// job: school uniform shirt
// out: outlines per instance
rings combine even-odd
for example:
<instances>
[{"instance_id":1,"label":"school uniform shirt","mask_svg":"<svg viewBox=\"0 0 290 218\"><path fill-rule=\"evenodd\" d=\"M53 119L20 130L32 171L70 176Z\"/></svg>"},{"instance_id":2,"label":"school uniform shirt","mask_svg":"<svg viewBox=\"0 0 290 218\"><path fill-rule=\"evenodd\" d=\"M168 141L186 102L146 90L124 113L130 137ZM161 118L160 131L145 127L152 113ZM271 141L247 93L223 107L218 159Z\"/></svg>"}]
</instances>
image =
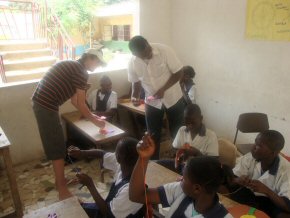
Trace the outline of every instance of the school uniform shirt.
<instances>
[{"instance_id":1,"label":"school uniform shirt","mask_svg":"<svg viewBox=\"0 0 290 218\"><path fill-rule=\"evenodd\" d=\"M106 104L106 110L108 110L112 109L117 108L117 93L113 91L111 91L111 93ZM96 89L91 92L88 98L88 103L94 112L95 110L96 112L97 104L97 95L98 89ZM105 95L100 92L99 91L99 96L101 100L103 100L105 96Z\"/></svg>"},{"instance_id":2,"label":"school uniform shirt","mask_svg":"<svg viewBox=\"0 0 290 218\"><path fill-rule=\"evenodd\" d=\"M238 159L237 163L233 170L234 174L239 177L243 175L247 176L253 180L259 180L274 192L284 199L290 210L290 166L289 162L279 155L275 160L273 164L268 171L262 172L261 162L256 161L253 157L251 152L250 152ZM258 196L266 196L262 194L255 192L254 194Z\"/></svg>"},{"instance_id":3,"label":"school uniform shirt","mask_svg":"<svg viewBox=\"0 0 290 218\"><path fill-rule=\"evenodd\" d=\"M194 84L189 90L188 93L187 92L189 98L193 104L196 104L196 89Z\"/></svg>"},{"instance_id":4,"label":"school uniform shirt","mask_svg":"<svg viewBox=\"0 0 290 218\"><path fill-rule=\"evenodd\" d=\"M184 89L184 94L183 96L186 101L187 101L188 98L193 104L196 104L196 88L194 83L192 86L191 84L191 86L187 91L187 87L185 86L186 85L182 86L183 91Z\"/></svg>"},{"instance_id":5,"label":"school uniform shirt","mask_svg":"<svg viewBox=\"0 0 290 218\"><path fill-rule=\"evenodd\" d=\"M145 103L156 108L161 109L163 103L167 109L177 103L182 96L182 92L180 86L178 82L165 91L163 99L147 100L147 97L152 96L162 87L163 87L170 77L174 74L181 70L183 66L179 59L176 56L174 52L171 48L167 46L162 44L153 43L149 45L152 47L152 58L147 60L143 60L135 56L132 57L129 63L128 70L128 80L133 83L141 81L143 87L145 91Z\"/></svg>"},{"instance_id":6,"label":"school uniform shirt","mask_svg":"<svg viewBox=\"0 0 290 218\"><path fill-rule=\"evenodd\" d=\"M192 217L197 218L233 218L224 207L223 205L219 203L217 194L215 198L215 203L213 207L203 215L198 213L195 209L194 201L184 194L180 182L173 182L175 183L170 183L163 186L158 187L158 191L161 203L163 207L170 207L169 211L165 217L176 218Z\"/></svg>"},{"instance_id":7,"label":"school uniform shirt","mask_svg":"<svg viewBox=\"0 0 290 218\"><path fill-rule=\"evenodd\" d=\"M131 214L135 214L140 210L143 205L138 203L133 202L129 200L129 182L119 189L119 190L117 194L110 203L110 207L113 214L116 218L124 218ZM123 180L121 171L120 166L116 159L115 153L111 153L109 152L104 154L103 160L103 164L104 168L111 170L114 172L114 177L115 185L119 185L117 184L121 182L122 178Z\"/></svg>"},{"instance_id":8,"label":"school uniform shirt","mask_svg":"<svg viewBox=\"0 0 290 218\"><path fill-rule=\"evenodd\" d=\"M192 139L190 132L186 130L186 126L184 126L180 127L173 142L173 147L177 149L182 148L183 145L187 143L192 147L193 147L199 150L203 155L212 156L219 156L218 147L218 142L216 134L212 131L208 129L203 125L199 133L199 134L196 135L194 139Z\"/></svg>"}]
</instances>

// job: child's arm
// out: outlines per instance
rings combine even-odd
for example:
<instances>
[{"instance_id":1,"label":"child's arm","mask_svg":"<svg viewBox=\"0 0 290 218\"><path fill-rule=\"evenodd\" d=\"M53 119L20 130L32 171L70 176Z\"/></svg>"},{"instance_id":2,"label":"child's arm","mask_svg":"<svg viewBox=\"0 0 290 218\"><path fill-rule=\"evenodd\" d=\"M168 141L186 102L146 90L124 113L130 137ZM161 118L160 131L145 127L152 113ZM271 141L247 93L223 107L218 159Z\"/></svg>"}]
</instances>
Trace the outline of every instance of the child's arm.
<instances>
[{"instance_id":1,"label":"child's arm","mask_svg":"<svg viewBox=\"0 0 290 218\"><path fill-rule=\"evenodd\" d=\"M143 138L143 141L140 141L137 146L137 150L139 154L139 159L138 159L132 174L129 186L129 196L130 200L136 202L145 204L145 193L144 180L145 182L144 174L146 174L146 172L148 164L150 158L153 154L155 149L155 145L153 141L149 135L145 135ZM146 192L147 192L147 196L148 202L156 204L160 204L160 200L159 195L157 189L152 189L148 188Z\"/></svg>"},{"instance_id":2,"label":"child's arm","mask_svg":"<svg viewBox=\"0 0 290 218\"><path fill-rule=\"evenodd\" d=\"M87 187L95 201L95 202L98 206L102 214L102 217L107 217L110 211L109 205L108 205L98 192L96 188L92 179L92 178L85 174L77 174L77 176L79 180L79 182L86 186L88 186Z\"/></svg>"},{"instance_id":3,"label":"child's arm","mask_svg":"<svg viewBox=\"0 0 290 218\"><path fill-rule=\"evenodd\" d=\"M275 205L288 212L290 212L290 209L284 198L280 196L274 192L264 184L261 181L257 180L251 180L248 186L250 188L255 192L261 193L266 195Z\"/></svg>"},{"instance_id":4,"label":"child's arm","mask_svg":"<svg viewBox=\"0 0 290 218\"><path fill-rule=\"evenodd\" d=\"M72 156L73 157L78 159L87 158L103 158L103 157L106 152L103 150L99 149L85 150L80 150L78 147L72 146L71 145L68 149L68 155Z\"/></svg>"}]
</instances>

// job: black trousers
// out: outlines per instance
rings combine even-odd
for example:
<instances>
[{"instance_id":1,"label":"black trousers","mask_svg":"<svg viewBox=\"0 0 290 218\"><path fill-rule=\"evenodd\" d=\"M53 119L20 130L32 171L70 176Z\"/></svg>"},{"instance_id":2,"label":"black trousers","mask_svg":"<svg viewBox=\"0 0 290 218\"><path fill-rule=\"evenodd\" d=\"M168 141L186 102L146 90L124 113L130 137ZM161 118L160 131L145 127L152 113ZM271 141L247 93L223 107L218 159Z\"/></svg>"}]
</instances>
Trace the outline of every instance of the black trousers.
<instances>
[{"instance_id":1,"label":"black trousers","mask_svg":"<svg viewBox=\"0 0 290 218\"><path fill-rule=\"evenodd\" d=\"M146 123L149 134L151 134L156 145L156 147L155 152L151 159L157 160L159 159L160 143L161 134L163 119L164 114L165 112L169 123L170 134L173 140L179 128L182 126L183 122L183 115L185 107L185 105L182 99L182 97L176 104L169 108L165 108L164 106L160 109L158 109L149 105L145 104Z\"/></svg>"},{"instance_id":2,"label":"black trousers","mask_svg":"<svg viewBox=\"0 0 290 218\"><path fill-rule=\"evenodd\" d=\"M269 216L272 218L278 217L277 216L282 213L287 213L275 205L269 198L262 196L257 196L249 189L245 187L242 187L237 185L237 186L232 187L228 187L230 193L234 193L229 196L229 197L235 201L244 204L254 207L264 212ZM289 216L290 218L290 214L289 212Z\"/></svg>"}]
</instances>

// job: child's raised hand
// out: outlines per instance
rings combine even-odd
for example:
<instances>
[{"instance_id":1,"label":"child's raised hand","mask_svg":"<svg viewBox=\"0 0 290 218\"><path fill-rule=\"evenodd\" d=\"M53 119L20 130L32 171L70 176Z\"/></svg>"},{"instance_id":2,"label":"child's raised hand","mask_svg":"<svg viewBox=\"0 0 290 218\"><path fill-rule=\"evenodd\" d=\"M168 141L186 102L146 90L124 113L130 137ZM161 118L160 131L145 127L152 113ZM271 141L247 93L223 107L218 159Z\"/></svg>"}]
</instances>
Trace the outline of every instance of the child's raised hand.
<instances>
[{"instance_id":1,"label":"child's raised hand","mask_svg":"<svg viewBox=\"0 0 290 218\"><path fill-rule=\"evenodd\" d=\"M67 150L68 150L68 155L78 159L83 158L83 153L79 148L74 146L70 146Z\"/></svg>"},{"instance_id":2,"label":"child's raised hand","mask_svg":"<svg viewBox=\"0 0 290 218\"><path fill-rule=\"evenodd\" d=\"M78 179L79 183L80 183L88 187L89 189L89 187L93 187L94 186L94 182L93 182L92 178L85 174L81 173L80 173L76 175Z\"/></svg>"},{"instance_id":3,"label":"child's raised hand","mask_svg":"<svg viewBox=\"0 0 290 218\"><path fill-rule=\"evenodd\" d=\"M138 152L140 157L149 159L154 153L155 149L155 144L153 140L149 134L145 133L145 134L142 138L142 139L137 145L137 152Z\"/></svg>"}]
</instances>

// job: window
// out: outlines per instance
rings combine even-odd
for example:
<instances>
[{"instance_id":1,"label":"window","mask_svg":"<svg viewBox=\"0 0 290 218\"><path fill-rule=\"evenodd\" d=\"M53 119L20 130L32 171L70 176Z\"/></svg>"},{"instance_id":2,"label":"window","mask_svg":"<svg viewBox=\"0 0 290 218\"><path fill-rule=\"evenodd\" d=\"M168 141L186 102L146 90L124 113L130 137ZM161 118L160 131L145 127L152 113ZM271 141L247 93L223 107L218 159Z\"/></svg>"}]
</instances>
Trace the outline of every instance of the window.
<instances>
[{"instance_id":1,"label":"window","mask_svg":"<svg viewBox=\"0 0 290 218\"><path fill-rule=\"evenodd\" d=\"M130 35L131 31L130 25L124 25L124 41L129 41L131 37L131 33Z\"/></svg>"},{"instance_id":2,"label":"window","mask_svg":"<svg viewBox=\"0 0 290 218\"><path fill-rule=\"evenodd\" d=\"M130 34L131 36L130 31L130 25L114 25L113 28L113 35L112 39L116 41L129 41L130 39Z\"/></svg>"},{"instance_id":3,"label":"window","mask_svg":"<svg viewBox=\"0 0 290 218\"><path fill-rule=\"evenodd\" d=\"M108 41L112 40L112 26L110 25L105 25L103 28L103 39L104 41ZM114 36L113 37L114 39Z\"/></svg>"}]
</instances>

